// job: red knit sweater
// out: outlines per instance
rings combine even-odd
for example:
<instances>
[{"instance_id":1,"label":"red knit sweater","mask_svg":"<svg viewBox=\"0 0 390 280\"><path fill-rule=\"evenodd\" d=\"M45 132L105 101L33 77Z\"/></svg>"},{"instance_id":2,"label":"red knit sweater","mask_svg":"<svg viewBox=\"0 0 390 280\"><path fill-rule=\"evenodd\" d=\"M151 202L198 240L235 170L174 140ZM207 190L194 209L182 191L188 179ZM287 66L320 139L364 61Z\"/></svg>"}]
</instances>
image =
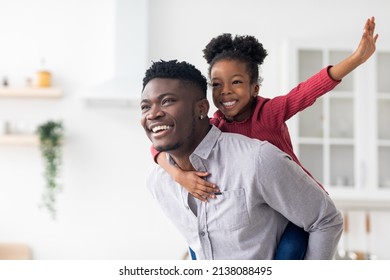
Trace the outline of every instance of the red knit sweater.
<instances>
[{"instance_id":1,"label":"red knit sweater","mask_svg":"<svg viewBox=\"0 0 390 280\"><path fill-rule=\"evenodd\" d=\"M221 111L217 110L210 122L224 132L237 133L261 140L265 140L271 143L292 157L295 162L297 163L314 179L312 175L303 167L294 152L287 126L285 122L297 113L312 105L318 97L332 90L341 81L335 81L329 76L328 71L330 65L300 84L285 95L279 96L272 98L257 97L255 108L252 115L247 119L241 122L228 122L225 118ZM152 146L151 151L155 160L158 153Z\"/></svg>"}]
</instances>

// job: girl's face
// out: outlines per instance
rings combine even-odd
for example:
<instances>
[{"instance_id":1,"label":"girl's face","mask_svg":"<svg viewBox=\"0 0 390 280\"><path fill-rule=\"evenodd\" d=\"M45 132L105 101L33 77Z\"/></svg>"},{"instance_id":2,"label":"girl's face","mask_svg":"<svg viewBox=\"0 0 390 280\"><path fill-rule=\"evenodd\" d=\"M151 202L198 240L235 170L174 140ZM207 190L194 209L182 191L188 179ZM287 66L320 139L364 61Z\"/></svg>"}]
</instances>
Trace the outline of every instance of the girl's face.
<instances>
[{"instance_id":1,"label":"girl's face","mask_svg":"<svg viewBox=\"0 0 390 280\"><path fill-rule=\"evenodd\" d=\"M251 84L249 75L245 63L235 60L222 60L215 63L211 69L210 74L211 85L212 89L213 101L215 105L225 116L228 121L242 121L248 118L252 112L252 101L258 94L259 90L259 86L257 83Z\"/></svg>"}]
</instances>

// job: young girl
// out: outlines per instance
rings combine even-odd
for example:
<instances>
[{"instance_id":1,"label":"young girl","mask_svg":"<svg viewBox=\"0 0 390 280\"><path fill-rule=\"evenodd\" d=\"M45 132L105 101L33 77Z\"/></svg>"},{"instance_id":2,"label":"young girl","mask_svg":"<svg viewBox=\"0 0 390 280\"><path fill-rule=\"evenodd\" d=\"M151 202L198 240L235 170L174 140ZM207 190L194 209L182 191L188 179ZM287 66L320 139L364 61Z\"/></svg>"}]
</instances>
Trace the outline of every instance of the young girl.
<instances>
[{"instance_id":1,"label":"young girl","mask_svg":"<svg viewBox=\"0 0 390 280\"><path fill-rule=\"evenodd\" d=\"M271 99L258 96L260 88L259 73L259 67L268 53L254 36L236 36L232 38L231 34L223 34L212 39L203 51L204 57L209 65L209 75L214 105L218 108L210 122L225 132L240 133L252 138L268 141L286 153L311 176L309 172L302 166L294 152L287 126L285 122L297 113L312 105L317 98L330 91L348 74L365 61L375 52L378 35L374 36L375 20L374 16L366 21L364 32L358 47L350 56L336 65L327 67L290 91L288 94ZM174 179L178 183L185 188L195 197L207 203L207 198L216 198L215 193L219 191L218 187L204 179L210 174L206 172L185 172L167 163L165 153L160 154L152 148L152 152L156 160ZM277 248L275 259L303 259L306 250L308 233L290 222L286 228Z\"/></svg>"}]
</instances>

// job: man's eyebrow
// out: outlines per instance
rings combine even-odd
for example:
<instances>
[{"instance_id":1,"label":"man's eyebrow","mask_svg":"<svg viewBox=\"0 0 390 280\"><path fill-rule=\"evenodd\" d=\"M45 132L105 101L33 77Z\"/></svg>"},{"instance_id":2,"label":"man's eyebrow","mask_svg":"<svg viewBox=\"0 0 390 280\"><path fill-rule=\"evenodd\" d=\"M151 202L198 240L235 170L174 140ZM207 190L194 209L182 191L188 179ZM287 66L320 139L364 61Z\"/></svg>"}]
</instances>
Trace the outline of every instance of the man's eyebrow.
<instances>
[{"instance_id":1,"label":"man's eyebrow","mask_svg":"<svg viewBox=\"0 0 390 280\"><path fill-rule=\"evenodd\" d=\"M142 99L140 102L140 104L147 102L151 102L150 101L149 99Z\"/></svg>"},{"instance_id":2,"label":"man's eyebrow","mask_svg":"<svg viewBox=\"0 0 390 280\"><path fill-rule=\"evenodd\" d=\"M164 97L169 96L176 96L178 95L170 92L166 92L168 93L164 93L158 96L157 98L158 100L162 100ZM144 99L142 99L140 103L147 102L151 102L151 100L146 98Z\"/></svg>"},{"instance_id":3,"label":"man's eyebrow","mask_svg":"<svg viewBox=\"0 0 390 280\"><path fill-rule=\"evenodd\" d=\"M168 93L164 93L158 96L158 100L159 98L160 100L167 96L176 96L178 95L170 92L166 92Z\"/></svg>"}]
</instances>

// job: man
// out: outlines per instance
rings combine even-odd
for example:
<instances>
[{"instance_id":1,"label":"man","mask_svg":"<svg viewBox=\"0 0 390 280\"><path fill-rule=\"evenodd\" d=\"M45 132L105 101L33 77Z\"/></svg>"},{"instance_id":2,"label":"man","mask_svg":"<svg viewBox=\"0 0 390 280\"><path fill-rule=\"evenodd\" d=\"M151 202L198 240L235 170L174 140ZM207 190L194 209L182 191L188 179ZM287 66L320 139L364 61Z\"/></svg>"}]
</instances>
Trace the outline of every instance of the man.
<instances>
[{"instance_id":1,"label":"man","mask_svg":"<svg viewBox=\"0 0 390 280\"><path fill-rule=\"evenodd\" d=\"M175 224L199 259L273 259L278 242L289 220L309 232L309 241L305 259L332 259L342 231L342 217L329 197L289 156L267 142L248 138L239 134L224 133L210 124L207 116L209 104L206 98L207 83L200 71L190 64L173 60L156 62L147 70L144 79L141 105L142 115L141 123L156 150L168 152L169 162L185 170L207 171L210 175L209 180L217 184L219 189L216 198L206 203L196 199L180 186L158 165L153 166L148 181L147 186L166 214Z\"/></svg>"}]
</instances>

